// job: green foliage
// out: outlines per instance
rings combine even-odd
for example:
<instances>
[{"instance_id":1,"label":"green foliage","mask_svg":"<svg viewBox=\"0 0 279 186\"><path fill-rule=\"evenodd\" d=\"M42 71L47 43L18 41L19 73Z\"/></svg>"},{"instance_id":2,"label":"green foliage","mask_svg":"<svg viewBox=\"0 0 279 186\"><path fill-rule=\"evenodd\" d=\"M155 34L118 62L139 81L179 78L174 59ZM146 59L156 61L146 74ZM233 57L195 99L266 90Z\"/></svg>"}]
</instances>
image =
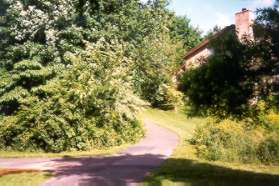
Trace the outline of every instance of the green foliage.
<instances>
[{"instance_id":1,"label":"green foliage","mask_svg":"<svg viewBox=\"0 0 279 186\"><path fill-rule=\"evenodd\" d=\"M260 127L254 128L248 127L252 125L248 121L244 121L238 122L231 120L227 119L222 121L211 120L205 125L200 127L196 130L191 142L196 145L198 156L205 159L210 160L219 160L231 162L255 162L272 163L277 164L279 163L278 158L279 147L278 146L278 129L271 132L267 130Z\"/></svg>"},{"instance_id":2,"label":"green foliage","mask_svg":"<svg viewBox=\"0 0 279 186\"><path fill-rule=\"evenodd\" d=\"M209 121L208 124L198 128L195 133L191 141L196 146L199 157L209 160L220 160L232 162L261 162L265 163L278 164L279 147L278 144L278 106L277 102L278 88L278 68L279 54L278 50L279 22L278 1L276 1L276 6L259 10L255 27L255 41L251 41L246 38L240 42L235 33L222 33L222 37L215 39L210 43L214 53L207 59L203 59L201 67L190 69L183 74L181 81L183 90L187 98L187 102L191 107L193 113L209 114L217 116L218 120Z\"/></svg>"},{"instance_id":3,"label":"green foliage","mask_svg":"<svg viewBox=\"0 0 279 186\"><path fill-rule=\"evenodd\" d=\"M170 75L180 59L177 51L182 51L183 45L176 38L174 33L170 34L169 29L176 17L166 7L168 2L164 0L156 0L143 3L138 0L129 0L125 1L111 0L92 1L86 0L61 0L53 2L53 0L14 0L2 1L0 11L0 56L0 131L1 149L26 150L41 150L55 152L70 150L83 150L108 146L113 146L128 142L133 142L142 136L142 130L135 118L136 108L143 103L138 97L148 101L154 106L166 108L174 108L176 99L170 80ZM190 34L184 34L186 40ZM188 24L183 27L187 31ZM190 40L195 40L193 35Z\"/></svg>"},{"instance_id":4,"label":"green foliage","mask_svg":"<svg viewBox=\"0 0 279 186\"><path fill-rule=\"evenodd\" d=\"M279 141L278 130L276 134L275 132L269 135L265 140L260 143L258 148L257 151L257 155L259 159L263 162L267 163L271 163L278 164L279 162Z\"/></svg>"},{"instance_id":5,"label":"green foliage","mask_svg":"<svg viewBox=\"0 0 279 186\"><path fill-rule=\"evenodd\" d=\"M180 94L179 92L175 90L175 88L168 86L164 84L159 87L159 89L158 94L157 92L155 100L153 103L154 106L165 110L171 110L175 109L178 105L181 98Z\"/></svg>"},{"instance_id":6,"label":"green foliage","mask_svg":"<svg viewBox=\"0 0 279 186\"><path fill-rule=\"evenodd\" d=\"M209 30L204 37L205 38L209 39L213 37L211 36L213 36L222 30L222 28L217 25L216 25L212 28L214 29Z\"/></svg>"},{"instance_id":7,"label":"green foliage","mask_svg":"<svg viewBox=\"0 0 279 186\"><path fill-rule=\"evenodd\" d=\"M29 94L22 95L24 90L15 90L20 95L16 98L21 105L15 115L5 117L1 120L0 133L1 149L32 150L40 149L50 152L57 152L73 150L86 150L94 148L106 147L118 145L128 142L133 142L142 136L142 129L135 117L135 112L137 103L142 104L132 93L129 83L124 81L126 77L124 72L130 69L124 64L129 64L129 59L124 57L123 48L117 45L110 46L104 42L100 42L93 46L89 45L80 55L76 56L70 53L65 54L64 58L71 64L65 69L59 75L48 82L48 84L32 88ZM25 67L29 62L24 61L19 67ZM7 100L7 98L3 97L1 98Z\"/></svg>"},{"instance_id":8,"label":"green foliage","mask_svg":"<svg viewBox=\"0 0 279 186\"><path fill-rule=\"evenodd\" d=\"M279 46L279 26L278 28L279 22L279 9L278 11L279 1L276 0L274 6L269 8L259 9L257 12L257 17L255 27L254 25L255 34L258 39L257 48L259 48L258 56L262 57L262 63L263 63L262 67L257 73L261 76L263 76L263 80L259 81L261 86L261 92L266 101L269 101L269 103L278 108L279 89L278 76ZM271 97L273 99L267 99Z\"/></svg>"},{"instance_id":9,"label":"green foliage","mask_svg":"<svg viewBox=\"0 0 279 186\"><path fill-rule=\"evenodd\" d=\"M219 37L211 40L211 47L213 54L207 59L201 59L202 64L199 68L187 70L181 79L182 88L185 94L188 99L188 103L192 106L193 113L212 114L222 118L231 116L242 117L250 116L251 117L257 117L257 113L252 106L259 100L273 100L274 107L278 107L277 101L278 93L278 64L279 59L278 40L279 32L278 23L279 11L276 7L263 9L258 11L257 21L255 25L255 40L252 41L247 38L240 42L235 33L235 31L224 33ZM275 98L270 99L271 96Z\"/></svg>"},{"instance_id":10,"label":"green foliage","mask_svg":"<svg viewBox=\"0 0 279 186\"><path fill-rule=\"evenodd\" d=\"M240 125L242 124L229 120L224 120L216 124L214 121L209 122L206 126L198 128L192 140L193 144L198 145L197 147L198 151L198 155L203 158L210 160L218 160L233 161L237 161L240 157L239 161L245 161L253 159L253 154L246 154L247 151L255 151L255 149L250 149L253 147L252 142L248 135L244 135L246 130Z\"/></svg>"},{"instance_id":11,"label":"green foliage","mask_svg":"<svg viewBox=\"0 0 279 186\"><path fill-rule=\"evenodd\" d=\"M201 32L197 29L199 28L195 28L190 25L190 19L189 19L186 17L176 16L178 17L175 17L173 22L170 27L171 36L175 39L182 41L185 50L186 49L190 49L196 46L201 40Z\"/></svg>"},{"instance_id":12,"label":"green foliage","mask_svg":"<svg viewBox=\"0 0 279 186\"><path fill-rule=\"evenodd\" d=\"M149 38L145 39L140 47L136 50L134 59L136 63L134 64L133 79L134 85L137 91L142 98L150 102L153 107L168 109L173 109L175 106L177 98L173 90L174 89L171 84L171 75L174 70L176 66L175 64L177 60L176 51L176 45L168 38L164 38L167 36L162 36L157 39L153 38Z\"/></svg>"},{"instance_id":13,"label":"green foliage","mask_svg":"<svg viewBox=\"0 0 279 186\"><path fill-rule=\"evenodd\" d=\"M249 56L245 55L247 47L239 42L236 35L233 33L226 33L226 35L216 40L211 44L214 49L214 55L210 56L206 61L206 63L197 68L187 70L181 79L182 85L182 89L188 98L189 102L188 102L192 107L193 112L200 112L206 114L210 113L222 117L229 115L234 115L239 116L244 115L247 108L247 104L252 95L253 85L247 71L247 60L249 60Z\"/></svg>"}]
</instances>

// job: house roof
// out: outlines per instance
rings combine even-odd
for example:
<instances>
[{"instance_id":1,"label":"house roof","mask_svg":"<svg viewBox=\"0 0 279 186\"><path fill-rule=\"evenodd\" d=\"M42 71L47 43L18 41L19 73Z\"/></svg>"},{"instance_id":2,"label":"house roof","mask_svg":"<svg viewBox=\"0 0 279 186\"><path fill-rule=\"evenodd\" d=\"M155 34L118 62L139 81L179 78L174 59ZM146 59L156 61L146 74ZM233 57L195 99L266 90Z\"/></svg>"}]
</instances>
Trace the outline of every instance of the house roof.
<instances>
[{"instance_id":1,"label":"house roof","mask_svg":"<svg viewBox=\"0 0 279 186\"><path fill-rule=\"evenodd\" d=\"M190 58L194 56L201 51L207 47L210 42L211 41L216 38L223 34L224 33L229 31L235 28L235 26L233 25L229 25L231 26L228 26L223 29L212 36L211 37L204 40L199 44L186 53L184 57L184 60L188 60Z\"/></svg>"},{"instance_id":2,"label":"house roof","mask_svg":"<svg viewBox=\"0 0 279 186\"><path fill-rule=\"evenodd\" d=\"M212 36L211 37L204 40L199 44L193 48L189 51L187 51L184 57L184 59L185 61L196 55L198 53L207 47L208 47L209 43L214 39L231 30L234 30L235 28L235 24L228 26L223 29ZM178 75L181 71L181 70L185 71L186 69L186 63L183 63L180 67L175 73L175 75Z\"/></svg>"}]
</instances>

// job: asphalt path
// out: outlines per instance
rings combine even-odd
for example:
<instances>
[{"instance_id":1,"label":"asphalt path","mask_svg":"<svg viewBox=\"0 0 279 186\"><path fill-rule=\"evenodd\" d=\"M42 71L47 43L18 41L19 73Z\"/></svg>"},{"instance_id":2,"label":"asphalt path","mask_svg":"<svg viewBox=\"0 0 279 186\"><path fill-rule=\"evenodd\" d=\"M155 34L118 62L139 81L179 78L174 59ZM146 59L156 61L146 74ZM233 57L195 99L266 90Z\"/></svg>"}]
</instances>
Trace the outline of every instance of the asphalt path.
<instances>
[{"instance_id":1,"label":"asphalt path","mask_svg":"<svg viewBox=\"0 0 279 186\"><path fill-rule=\"evenodd\" d=\"M79 157L75 158L68 157L58 158L0 158L0 167L3 168L28 169L35 169L52 171L54 176L42 184L44 186L95 186L136 185L143 180L146 175L159 166L167 158L171 155L179 140L178 136L170 130L161 127L149 120L144 121L146 132L145 137L138 143L131 146L119 153L114 155L106 156Z\"/></svg>"}]
</instances>

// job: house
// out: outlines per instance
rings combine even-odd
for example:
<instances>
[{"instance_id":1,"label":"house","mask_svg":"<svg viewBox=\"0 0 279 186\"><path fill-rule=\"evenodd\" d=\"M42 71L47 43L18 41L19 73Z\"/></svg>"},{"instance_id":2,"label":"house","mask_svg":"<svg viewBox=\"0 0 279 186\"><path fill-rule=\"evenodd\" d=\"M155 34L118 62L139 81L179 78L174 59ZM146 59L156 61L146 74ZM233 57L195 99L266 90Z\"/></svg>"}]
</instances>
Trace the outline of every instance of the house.
<instances>
[{"instance_id":1,"label":"house","mask_svg":"<svg viewBox=\"0 0 279 186\"><path fill-rule=\"evenodd\" d=\"M204 40L199 44L195 47L188 51L184 57L184 61L182 65L176 74L176 79L178 76L189 68L193 68L198 67L202 63L205 61L201 59L203 59L209 57L214 51L209 47L210 41L218 37L222 37L223 34L230 31L235 31L240 41L244 39L244 38L253 39L253 30L252 26L253 22L253 13L252 11L245 8L244 7L241 11L236 13L235 16L235 24L233 25L228 26L223 29L209 38Z\"/></svg>"}]
</instances>

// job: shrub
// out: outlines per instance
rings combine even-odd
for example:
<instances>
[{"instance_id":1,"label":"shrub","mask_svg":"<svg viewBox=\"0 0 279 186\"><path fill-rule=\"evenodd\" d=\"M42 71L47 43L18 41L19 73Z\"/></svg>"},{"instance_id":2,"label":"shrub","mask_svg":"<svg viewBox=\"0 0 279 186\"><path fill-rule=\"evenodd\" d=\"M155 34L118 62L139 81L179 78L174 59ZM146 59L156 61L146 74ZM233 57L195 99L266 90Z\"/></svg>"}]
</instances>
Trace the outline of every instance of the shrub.
<instances>
[{"instance_id":1,"label":"shrub","mask_svg":"<svg viewBox=\"0 0 279 186\"><path fill-rule=\"evenodd\" d=\"M79 55L75 55L71 53L65 54L64 58L70 64L55 78L49 80L47 84L32 88L30 92L22 95L22 91L19 92L20 96L16 99L21 105L15 114L1 117L0 126L0 135L1 149L26 150L43 150L49 152L57 152L73 150L83 150L113 146L122 144L126 142L134 142L144 134L140 124L136 119L135 114L138 105L143 103L133 93L131 86L126 80L129 69L129 59L124 56L123 45L111 45L104 42L99 42L94 45L88 45L86 50Z\"/></svg>"},{"instance_id":2,"label":"shrub","mask_svg":"<svg viewBox=\"0 0 279 186\"><path fill-rule=\"evenodd\" d=\"M160 108L164 110L171 110L175 109L179 102L180 96L179 92L178 92L172 87L165 84L164 84L160 86L157 93L155 95L154 93L154 98L151 103L154 107Z\"/></svg>"},{"instance_id":3,"label":"shrub","mask_svg":"<svg viewBox=\"0 0 279 186\"><path fill-rule=\"evenodd\" d=\"M271 130L278 131L279 133L279 114L273 110L270 110L266 112L268 113L264 115L264 119L267 124L269 129Z\"/></svg>"},{"instance_id":4,"label":"shrub","mask_svg":"<svg viewBox=\"0 0 279 186\"><path fill-rule=\"evenodd\" d=\"M0 57L0 143L1 149L30 150L38 149L56 152L75 149L80 150L108 146L118 145L125 142L132 142L142 136L142 129L135 117L135 110L142 102L138 96L154 105L169 109L174 107L175 95L171 87L170 75L175 65L181 58L181 53L187 45L194 45L201 38L198 30L190 26L188 18L178 19L167 7L167 0L160 0L144 2L137 0L101 0L97 1L87 0L78 1L66 0L39 0L34 1L13 0L5 1L0 0ZM102 39L107 42L96 43ZM184 45L178 40L183 38Z\"/></svg>"},{"instance_id":5,"label":"shrub","mask_svg":"<svg viewBox=\"0 0 279 186\"><path fill-rule=\"evenodd\" d=\"M172 43L170 39L166 39L165 36L160 36L158 40L156 37L145 38L140 48L135 51L135 59L136 63L134 64L133 73L133 78L134 86L136 91L143 99L148 101L151 105L151 106L163 109L174 109L179 97L178 94L173 87L171 80L171 73L175 65L177 58L175 55L177 46Z\"/></svg>"},{"instance_id":6,"label":"shrub","mask_svg":"<svg viewBox=\"0 0 279 186\"><path fill-rule=\"evenodd\" d=\"M257 155L259 159L263 162L268 163L272 163L279 164L279 137L278 133L274 133L270 135L267 138L259 144L257 151Z\"/></svg>"},{"instance_id":7,"label":"shrub","mask_svg":"<svg viewBox=\"0 0 279 186\"><path fill-rule=\"evenodd\" d=\"M194 136L192 140L193 144L197 145L198 149L198 155L203 158L210 160L238 161L250 161L254 159L254 154L249 153L255 151L252 144L253 140L249 136L245 135L245 131L241 124L231 120L226 119L215 124L216 121L209 121L207 125L197 129Z\"/></svg>"},{"instance_id":8,"label":"shrub","mask_svg":"<svg viewBox=\"0 0 279 186\"><path fill-rule=\"evenodd\" d=\"M196 129L195 133L191 141L197 148L197 153L199 157L209 160L221 160L231 162L255 162L274 163L278 163L278 154L279 150L278 135L278 131L271 132L261 127L251 128L251 125L245 121L234 121L229 119L218 121L212 119L211 118L207 124Z\"/></svg>"},{"instance_id":9,"label":"shrub","mask_svg":"<svg viewBox=\"0 0 279 186\"><path fill-rule=\"evenodd\" d=\"M232 116L239 117L245 116L248 105L248 101L252 95L253 85L247 75L247 67L249 60L249 56L246 56L245 51L249 47L239 42L235 33L229 32L224 35L224 36L214 40L211 43L211 47L214 51L213 55L206 59L201 59L201 65L196 68L188 68L182 75L180 79L180 86L185 95L188 99L187 101L190 105L193 111L209 115L214 115L220 118L224 118Z\"/></svg>"}]
</instances>

